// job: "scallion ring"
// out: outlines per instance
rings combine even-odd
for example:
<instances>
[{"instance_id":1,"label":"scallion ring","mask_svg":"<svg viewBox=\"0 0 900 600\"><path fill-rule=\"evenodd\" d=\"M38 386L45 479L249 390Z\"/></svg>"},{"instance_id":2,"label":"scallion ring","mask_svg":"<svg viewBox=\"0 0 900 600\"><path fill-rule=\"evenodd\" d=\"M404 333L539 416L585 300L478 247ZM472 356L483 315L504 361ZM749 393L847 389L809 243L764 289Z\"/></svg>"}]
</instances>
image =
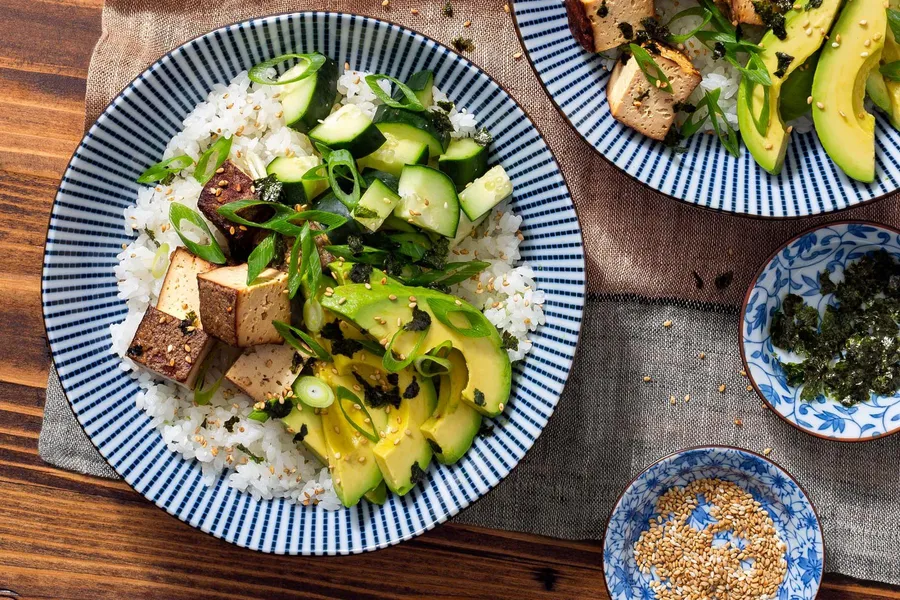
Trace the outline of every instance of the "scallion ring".
<instances>
[{"instance_id":1,"label":"scallion ring","mask_svg":"<svg viewBox=\"0 0 900 600\"><path fill-rule=\"evenodd\" d=\"M385 370L391 373L396 373L408 367L416 358L419 354L419 350L427 334L429 327L423 330L416 332L408 332L403 329L399 329L393 336L385 349L385 353L382 357L382 365ZM404 333L413 333L417 334L417 338L412 348L408 354L399 359L394 357L394 352L393 348L400 335L406 334Z\"/></svg>"},{"instance_id":2,"label":"scallion ring","mask_svg":"<svg viewBox=\"0 0 900 600\"><path fill-rule=\"evenodd\" d=\"M483 314L470 305L456 302L437 297L427 297L426 300L432 312L437 319L446 326L460 335L475 338L486 337L496 330ZM452 320L451 315L461 315L468 323L469 327L464 327Z\"/></svg>"},{"instance_id":3,"label":"scallion ring","mask_svg":"<svg viewBox=\"0 0 900 600\"><path fill-rule=\"evenodd\" d=\"M334 393L328 384L316 377L300 375L293 383L292 388L295 396L301 402L312 408L325 408L331 406L335 399Z\"/></svg>"},{"instance_id":4,"label":"scallion ring","mask_svg":"<svg viewBox=\"0 0 900 600\"><path fill-rule=\"evenodd\" d=\"M289 345L302 354L306 356L313 356L325 362L333 362L332 355L319 344L310 336L304 332L284 322L273 320L272 323L276 330Z\"/></svg>"},{"instance_id":5,"label":"scallion ring","mask_svg":"<svg viewBox=\"0 0 900 600\"><path fill-rule=\"evenodd\" d=\"M224 373L212 384L208 387L204 387L206 374L210 366L211 360L207 358L207 361L201 366L201 370L198 374L194 388L194 403L198 405L204 405L208 404L219 388L224 379Z\"/></svg>"},{"instance_id":6,"label":"scallion ring","mask_svg":"<svg viewBox=\"0 0 900 600\"><path fill-rule=\"evenodd\" d=\"M363 183L357 169L356 161L348 150L341 149L332 151L327 160L327 175L330 187L337 198L350 210L354 209L360 200ZM352 191L348 193L341 187L338 180L339 176L352 181L353 185ZM345 170L345 173L340 173L339 169Z\"/></svg>"},{"instance_id":7,"label":"scallion ring","mask_svg":"<svg viewBox=\"0 0 900 600\"><path fill-rule=\"evenodd\" d=\"M378 443L380 440L377 429L372 420L370 414L362 401L348 389L342 386L338 386L337 393L338 406L346 420L362 435L372 442ZM355 410L361 411L365 418L363 422L368 424L371 429L364 427L358 423L348 413L344 405L345 402L350 402Z\"/></svg>"},{"instance_id":8,"label":"scallion ring","mask_svg":"<svg viewBox=\"0 0 900 600\"><path fill-rule=\"evenodd\" d=\"M325 63L327 59L324 55L317 53L310 54L289 54L281 55L260 63L252 67L248 73L248 78L252 81L266 85L284 85L304 79L312 75L320 69ZM296 75L288 79L273 79L268 76L268 69L273 68L282 63L294 59L306 62L306 68Z\"/></svg>"},{"instance_id":9,"label":"scallion ring","mask_svg":"<svg viewBox=\"0 0 900 600\"><path fill-rule=\"evenodd\" d=\"M324 311L318 299L314 296L307 299L304 304L302 309L305 327L314 333L318 333L324 325Z\"/></svg>"},{"instance_id":10,"label":"scallion ring","mask_svg":"<svg viewBox=\"0 0 900 600\"><path fill-rule=\"evenodd\" d=\"M417 357L414 361L414 367L418 373L424 377L431 377L443 375L449 373L452 367L451 363L448 359L439 357L430 353Z\"/></svg>"},{"instance_id":11,"label":"scallion ring","mask_svg":"<svg viewBox=\"0 0 900 600\"><path fill-rule=\"evenodd\" d=\"M169 216L171 224L188 250L196 256L215 264L223 264L227 261L224 253L210 231L209 227L199 213L180 203L174 202L170 205ZM181 221L187 221L201 229L209 241L204 245L199 244L186 237L181 228Z\"/></svg>"},{"instance_id":12,"label":"scallion ring","mask_svg":"<svg viewBox=\"0 0 900 600\"><path fill-rule=\"evenodd\" d=\"M394 108L400 108L418 112L424 111L425 108L413 90L395 78L384 74L370 74L365 77L366 82L373 92L384 104ZM379 80L387 80L394 84L403 95L406 101L402 102L396 100L383 90L379 84Z\"/></svg>"},{"instance_id":13,"label":"scallion ring","mask_svg":"<svg viewBox=\"0 0 900 600\"><path fill-rule=\"evenodd\" d=\"M197 162L197 166L194 173L194 177L201 185L205 185L228 158L232 144L232 137L219 137L200 157Z\"/></svg>"},{"instance_id":14,"label":"scallion ring","mask_svg":"<svg viewBox=\"0 0 900 600\"><path fill-rule=\"evenodd\" d=\"M156 279L162 277L167 271L169 263L169 252L170 248L167 243L163 243L158 248L151 264L151 275Z\"/></svg>"},{"instance_id":15,"label":"scallion ring","mask_svg":"<svg viewBox=\"0 0 900 600\"><path fill-rule=\"evenodd\" d=\"M262 410L254 409L248 416L249 420L250 419L258 422L265 423L270 417L268 413Z\"/></svg>"},{"instance_id":16,"label":"scallion ring","mask_svg":"<svg viewBox=\"0 0 900 600\"><path fill-rule=\"evenodd\" d=\"M186 155L180 155L162 161L153 165L143 172L137 179L137 183L146 184L154 183L163 180L169 176L177 173L193 164L193 159Z\"/></svg>"}]
</instances>

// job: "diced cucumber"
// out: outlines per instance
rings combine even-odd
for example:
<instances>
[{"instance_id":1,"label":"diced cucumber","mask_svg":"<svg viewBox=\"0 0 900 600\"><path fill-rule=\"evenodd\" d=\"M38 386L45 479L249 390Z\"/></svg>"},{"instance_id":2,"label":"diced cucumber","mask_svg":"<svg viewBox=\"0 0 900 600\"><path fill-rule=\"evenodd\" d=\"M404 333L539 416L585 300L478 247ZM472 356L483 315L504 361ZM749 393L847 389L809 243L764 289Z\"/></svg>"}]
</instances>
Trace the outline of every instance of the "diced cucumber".
<instances>
[{"instance_id":1,"label":"diced cucumber","mask_svg":"<svg viewBox=\"0 0 900 600\"><path fill-rule=\"evenodd\" d=\"M464 189L467 184L482 176L487 170L488 155L487 148L478 144L473 138L460 138L452 141L444 154L439 157L438 162L440 170L448 174L455 184L458 190Z\"/></svg>"},{"instance_id":2,"label":"diced cucumber","mask_svg":"<svg viewBox=\"0 0 900 600\"><path fill-rule=\"evenodd\" d=\"M325 145L333 150L346 149L357 159L372 153L384 143L385 138L369 117L364 114L357 105L347 104L328 116L309 132L310 139Z\"/></svg>"},{"instance_id":3,"label":"diced cucumber","mask_svg":"<svg viewBox=\"0 0 900 600\"><path fill-rule=\"evenodd\" d=\"M303 133L308 132L329 115L332 109L337 91L338 69L337 65L331 58L326 58L325 62L316 73L302 80L284 85L280 97L286 124L294 129ZM307 66L303 62L293 67L283 74L279 79L284 80L293 78Z\"/></svg>"},{"instance_id":4,"label":"diced cucumber","mask_svg":"<svg viewBox=\"0 0 900 600\"><path fill-rule=\"evenodd\" d=\"M401 199L394 211L394 216L403 219L424 229L452 238L456 235L460 216L459 201L453 181L443 172L424 165L406 165L402 171L398 188Z\"/></svg>"},{"instance_id":5,"label":"diced cucumber","mask_svg":"<svg viewBox=\"0 0 900 600\"><path fill-rule=\"evenodd\" d=\"M361 234L363 230L357 222L352 217L349 210L344 203L339 200L332 191L320 197L313 206L312 209L335 214L347 219L347 222L335 229L329 231L327 235L331 243L339 245L346 244L348 237L352 235L357 236Z\"/></svg>"},{"instance_id":6,"label":"diced cucumber","mask_svg":"<svg viewBox=\"0 0 900 600\"><path fill-rule=\"evenodd\" d=\"M400 196L396 194L378 179L374 179L360 199L357 205L352 212L353 218L371 232L377 231L382 224L385 218L391 215L395 207L400 200Z\"/></svg>"},{"instance_id":7,"label":"diced cucumber","mask_svg":"<svg viewBox=\"0 0 900 600\"><path fill-rule=\"evenodd\" d=\"M396 138L393 134L385 132L384 135L386 140L384 144L372 153L358 161L360 167L380 170L399 177L404 165L409 164L427 164L429 156L429 149L428 145L420 141Z\"/></svg>"},{"instance_id":8,"label":"diced cucumber","mask_svg":"<svg viewBox=\"0 0 900 600\"><path fill-rule=\"evenodd\" d=\"M421 103L426 109L433 105L433 93L434 75L432 71L428 70L424 70L412 74L408 79L406 84L415 94ZM395 90L392 96L395 100L404 101L404 94L399 90Z\"/></svg>"},{"instance_id":9,"label":"diced cucumber","mask_svg":"<svg viewBox=\"0 0 900 600\"><path fill-rule=\"evenodd\" d=\"M399 175L396 176L390 173L375 169L365 169L361 174L367 185L371 184L376 179L380 181L388 187L392 192L397 193L399 181Z\"/></svg>"},{"instance_id":10,"label":"diced cucumber","mask_svg":"<svg viewBox=\"0 0 900 600\"><path fill-rule=\"evenodd\" d=\"M329 187L326 180L306 181L302 180L303 174L322 163L317 156L295 156L293 157L279 157L270 162L266 169L267 175L274 175L278 181L282 183L284 202L290 206L308 204Z\"/></svg>"},{"instance_id":11,"label":"diced cucumber","mask_svg":"<svg viewBox=\"0 0 900 600\"><path fill-rule=\"evenodd\" d=\"M462 209L471 221L476 222L494 207L512 194L513 188L510 180L502 166L498 165L489 170L482 176L474 181L459 194L459 201Z\"/></svg>"},{"instance_id":12,"label":"diced cucumber","mask_svg":"<svg viewBox=\"0 0 900 600\"><path fill-rule=\"evenodd\" d=\"M377 109L373 120L382 132L391 134L396 138L421 142L428 145L431 156L436 157L443 153L448 147L450 140L450 132L443 128L438 126L431 112L417 112L381 105Z\"/></svg>"},{"instance_id":13,"label":"diced cucumber","mask_svg":"<svg viewBox=\"0 0 900 600\"><path fill-rule=\"evenodd\" d=\"M459 222L456 235L449 245L450 250L461 243L465 238L471 234L473 230L481 224L490 212L487 212L474 222L469 219L465 213L465 212L460 211Z\"/></svg>"}]
</instances>

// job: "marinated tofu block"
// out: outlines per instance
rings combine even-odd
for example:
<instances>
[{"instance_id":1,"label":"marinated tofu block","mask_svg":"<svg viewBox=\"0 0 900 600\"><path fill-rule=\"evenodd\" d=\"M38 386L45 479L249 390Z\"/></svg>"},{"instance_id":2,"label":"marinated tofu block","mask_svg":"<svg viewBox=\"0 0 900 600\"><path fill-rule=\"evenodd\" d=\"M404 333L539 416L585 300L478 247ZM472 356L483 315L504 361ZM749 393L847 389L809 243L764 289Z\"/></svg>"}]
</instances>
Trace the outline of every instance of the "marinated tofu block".
<instances>
[{"instance_id":1,"label":"marinated tofu block","mask_svg":"<svg viewBox=\"0 0 900 600\"><path fill-rule=\"evenodd\" d=\"M252 250L265 232L257 228L235 224L216 212L220 206L245 199L257 199L253 186L253 179L242 171L228 159L220 167L221 173L216 173L204 187L198 200L198 207L205 217L223 233L228 240L233 259L243 260ZM246 219L259 222L270 217L269 210L261 206L246 209L239 214Z\"/></svg>"},{"instance_id":2,"label":"marinated tofu block","mask_svg":"<svg viewBox=\"0 0 900 600\"><path fill-rule=\"evenodd\" d=\"M685 101L701 81L701 76L686 56L676 50L659 45L659 54L652 54L655 61L666 74L672 87L672 93L657 88L651 84L641 70L636 59L631 55L625 64L619 61L611 74L607 87L607 96L612 116L624 124L653 139L663 140L675 121L675 103Z\"/></svg>"},{"instance_id":3,"label":"marinated tofu block","mask_svg":"<svg viewBox=\"0 0 900 600\"><path fill-rule=\"evenodd\" d=\"M614 48L633 39L634 33L642 29L641 20L655 15L654 0L564 0L572 34L581 45L591 52L600 52Z\"/></svg>"},{"instance_id":4,"label":"marinated tofu block","mask_svg":"<svg viewBox=\"0 0 900 600\"><path fill-rule=\"evenodd\" d=\"M287 292L287 273L270 268L263 271L251 287L247 285L247 263L238 266L224 267L198 275L200 310L200 318L207 333L233 346L244 347L265 344L279 343L283 341L272 324L273 320L290 322L290 302Z\"/></svg>"},{"instance_id":5,"label":"marinated tofu block","mask_svg":"<svg viewBox=\"0 0 900 600\"><path fill-rule=\"evenodd\" d=\"M180 319L185 319L190 312L199 316L199 293L197 281L197 274L209 272L219 266L195 256L183 247L179 247L171 254L169 266L159 296L156 309ZM194 326L203 327L198 318Z\"/></svg>"},{"instance_id":6,"label":"marinated tofu block","mask_svg":"<svg viewBox=\"0 0 900 600\"><path fill-rule=\"evenodd\" d=\"M248 348L235 362L225 375L227 379L257 402L265 401L273 397L281 397L290 390L292 384L305 364L305 359L288 344L266 344Z\"/></svg>"},{"instance_id":7,"label":"marinated tofu block","mask_svg":"<svg viewBox=\"0 0 900 600\"><path fill-rule=\"evenodd\" d=\"M149 306L126 353L130 359L167 379L192 389L202 364L215 342L204 331L193 326L189 321L185 321L163 312L154 307Z\"/></svg>"},{"instance_id":8,"label":"marinated tofu block","mask_svg":"<svg viewBox=\"0 0 900 600\"><path fill-rule=\"evenodd\" d=\"M763 21L756 11L752 0L730 0L730 11L734 23L741 23L755 25L764 25Z\"/></svg>"}]
</instances>

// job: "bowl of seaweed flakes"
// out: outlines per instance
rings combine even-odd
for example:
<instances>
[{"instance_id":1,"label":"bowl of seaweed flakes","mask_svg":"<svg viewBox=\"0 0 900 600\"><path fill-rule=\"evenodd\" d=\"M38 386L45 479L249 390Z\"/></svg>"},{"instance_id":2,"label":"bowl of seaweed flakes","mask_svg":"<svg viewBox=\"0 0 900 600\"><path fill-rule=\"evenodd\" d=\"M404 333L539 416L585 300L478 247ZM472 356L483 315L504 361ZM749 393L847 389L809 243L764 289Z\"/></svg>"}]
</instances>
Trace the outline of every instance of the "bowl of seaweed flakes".
<instances>
[{"instance_id":1,"label":"bowl of seaweed flakes","mask_svg":"<svg viewBox=\"0 0 900 600\"><path fill-rule=\"evenodd\" d=\"M864 441L900 431L900 232L886 226L860 222L843 222L824 226L802 233L779 249L761 269L746 296L742 311L741 350L747 376L754 388L774 412L793 425L816 436L843 441Z\"/></svg>"}]
</instances>

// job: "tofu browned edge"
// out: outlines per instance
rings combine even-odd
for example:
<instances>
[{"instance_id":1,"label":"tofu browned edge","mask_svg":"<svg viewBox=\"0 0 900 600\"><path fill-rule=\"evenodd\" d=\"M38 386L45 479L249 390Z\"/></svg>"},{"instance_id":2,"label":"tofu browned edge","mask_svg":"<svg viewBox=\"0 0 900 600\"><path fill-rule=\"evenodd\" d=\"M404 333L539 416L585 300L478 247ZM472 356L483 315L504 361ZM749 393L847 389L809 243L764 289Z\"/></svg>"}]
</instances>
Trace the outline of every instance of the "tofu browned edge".
<instances>
[{"instance_id":1,"label":"tofu browned edge","mask_svg":"<svg viewBox=\"0 0 900 600\"><path fill-rule=\"evenodd\" d=\"M655 9L653 0L564 0L571 32L579 44L591 52L603 52L617 47L635 39L626 36L622 26L626 24L631 27L632 37L644 28L644 19L655 17ZM601 9L605 13L600 16Z\"/></svg>"},{"instance_id":2,"label":"tofu browned edge","mask_svg":"<svg viewBox=\"0 0 900 600\"><path fill-rule=\"evenodd\" d=\"M244 261L258 243L267 232L258 228L237 225L218 213L218 208L226 204L247 199L258 199L253 187L254 181L231 161L227 159L220 168L223 172L214 174L204 187L198 199L198 208L207 219L221 231L228 241L231 258L238 262ZM241 210L240 216L255 222L260 222L270 217L270 209L261 206Z\"/></svg>"},{"instance_id":3,"label":"tofu browned edge","mask_svg":"<svg viewBox=\"0 0 900 600\"><path fill-rule=\"evenodd\" d=\"M151 306L147 310L126 352L127 356L137 363L170 380L183 385L189 388L193 387L202 364L214 343L202 329L196 328L188 322L162 312Z\"/></svg>"},{"instance_id":4,"label":"tofu browned edge","mask_svg":"<svg viewBox=\"0 0 900 600\"><path fill-rule=\"evenodd\" d=\"M733 24L741 23L753 25L762 25L764 24L761 18L758 14L752 0L730 0L730 3L725 3L729 10L725 14L730 14Z\"/></svg>"},{"instance_id":5,"label":"tofu browned edge","mask_svg":"<svg viewBox=\"0 0 900 600\"><path fill-rule=\"evenodd\" d=\"M582 0L563 0L566 10L570 29L573 36L580 45L590 52L595 52L594 36L592 24L586 12Z\"/></svg>"}]
</instances>

